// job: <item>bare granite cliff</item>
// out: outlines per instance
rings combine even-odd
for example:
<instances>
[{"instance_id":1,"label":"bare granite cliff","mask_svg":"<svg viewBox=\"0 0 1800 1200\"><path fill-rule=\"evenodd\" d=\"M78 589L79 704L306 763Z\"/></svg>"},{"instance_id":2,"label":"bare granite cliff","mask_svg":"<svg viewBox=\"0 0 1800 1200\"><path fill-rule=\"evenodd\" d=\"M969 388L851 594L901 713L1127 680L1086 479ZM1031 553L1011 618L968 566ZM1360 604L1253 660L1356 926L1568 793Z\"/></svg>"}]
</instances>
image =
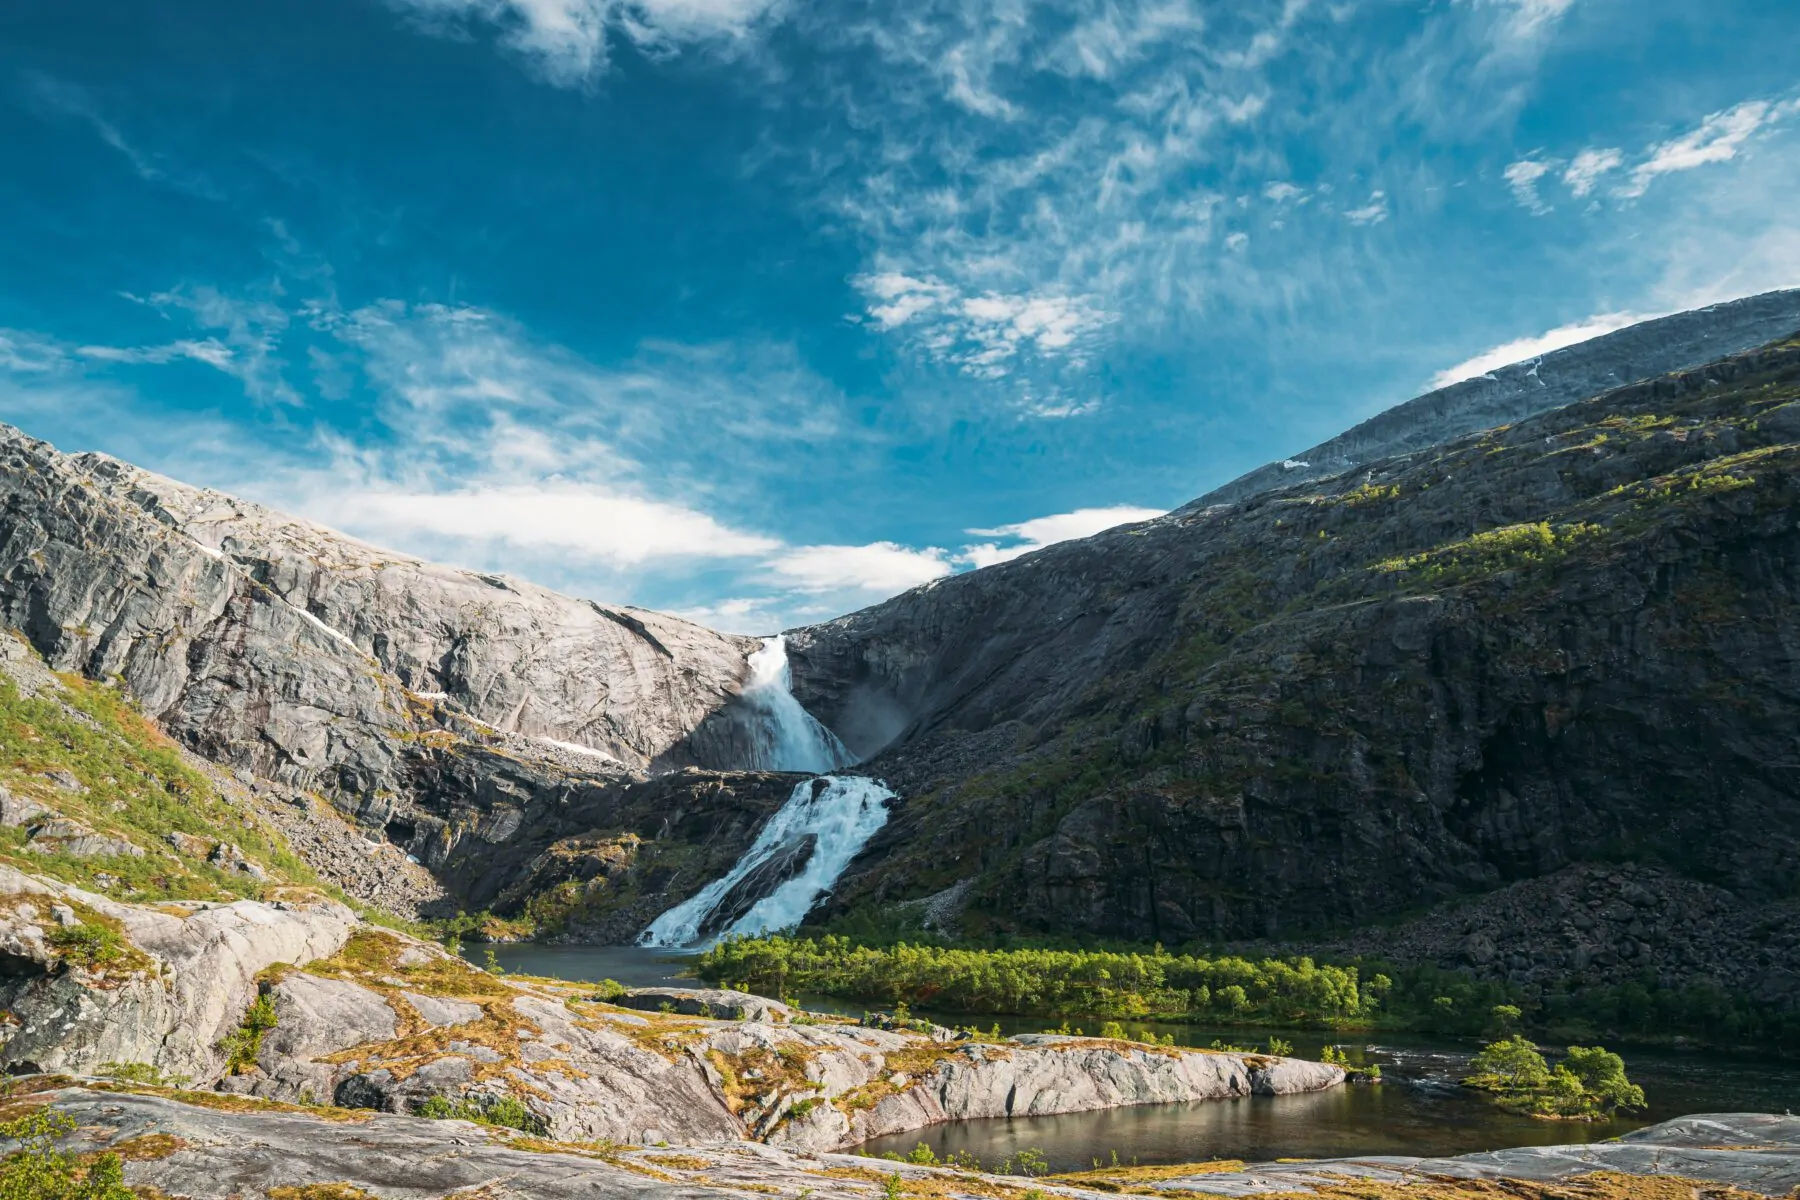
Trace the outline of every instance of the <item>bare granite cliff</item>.
<instances>
[{"instance_id":1,"label":"bare granite cliff","mask_svg":"<svg viewBox=\"0 0 1800 1200\"><path fill-rule=\"evenodd\" d=\"M576 599L509 577L448 567L374 547L329 529L221 493L189 486L101 455L85 454L66 459L68 471L120 505L129 506L243 570L256 583L370 656L399 686L427 699L449 698L467 714L500 731L592 748L636 769L680 755L677 746L703 719L736 693L753 640L721 634L661 612Z\"/></svg>"}]
</instances>

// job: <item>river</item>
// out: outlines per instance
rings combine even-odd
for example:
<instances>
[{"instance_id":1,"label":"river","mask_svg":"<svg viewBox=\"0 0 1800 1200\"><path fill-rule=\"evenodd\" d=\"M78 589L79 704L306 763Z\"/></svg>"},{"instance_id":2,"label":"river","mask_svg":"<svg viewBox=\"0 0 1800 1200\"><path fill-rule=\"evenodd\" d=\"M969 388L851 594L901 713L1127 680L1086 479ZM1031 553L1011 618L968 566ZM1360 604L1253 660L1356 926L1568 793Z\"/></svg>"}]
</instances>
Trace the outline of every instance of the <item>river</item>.
<instances>
[{"instance_id":1,"label":"river","mask_svg":"<svg viewBox=\"0 0 1800 1200\"><path fill-rule=\"evenodd\" d=\"M1095 1113L958 1122L871 1142L860 1149L868 1153L907 1152L923 1141L940 1156L963 1151L993 1165L1026 1148L1041 1152L1052 1170L1075 1170L1113 1161L1149 1165L1224 1158L1254 1161L1389 1154L1448 1155L1513 1146L1598 1140L1675 1116L1703 1112L1784 1111L1800 1105L1800 1064L1686 1051L1612 1046L1625 1056L1632 1080L1645 1088L1650 1110L1631 1120L1596 1123L1545 1122L1513 1116L1456 1084L1477 1047L1471 1042L1407 1035L1383 1034L1332 1038L1357 1065L1380 1064L1384 1082L1301 1096L1259 1097L1191 1104L1138 1106ZM513 944L491 946L500 965L508 971L582 981L610 978L630 986L695 986L679 953L638 948ZM1207 1047L1215 1039L1247 1046L1268 1039L1268 1031L1129 1022L1126 1028L1172 1035L1179 1044ZM1003 1033L1037 1032L1057 1024L1045 1020L923 1012L917 1014L948 1024L1000 1025ZM1302 1057L1317 1057L1328 1038L1320 1033L1277 1031ZM801 996L810 1009L855 1014L863 1005ZM481 962L488 946L470 946L465 953ZM1099 1022L1073 1022L1094 1034Z\"/></svg>"}]
</instances>

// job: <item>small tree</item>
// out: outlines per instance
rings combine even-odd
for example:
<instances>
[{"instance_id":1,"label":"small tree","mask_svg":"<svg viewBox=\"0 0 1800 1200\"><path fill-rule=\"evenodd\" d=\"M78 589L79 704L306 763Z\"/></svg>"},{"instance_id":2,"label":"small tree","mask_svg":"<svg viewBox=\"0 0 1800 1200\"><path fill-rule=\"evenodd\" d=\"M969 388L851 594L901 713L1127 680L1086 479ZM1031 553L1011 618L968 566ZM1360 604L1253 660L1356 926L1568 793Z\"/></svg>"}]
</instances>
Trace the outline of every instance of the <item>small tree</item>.
<instances>
[{"instance_id":1,"label":"small tree","mask_svg":"<svg viewBox=\"0 0 1800 1200\"><path fill-rule=\"evenodd\" d=\"M18 1142L20 1148L0 1162L0 1200L134 1200L133 1192L124 1184L122 1162L117 1154L102 1154L83 1167L78 1157L58 1149L55 1144L75 1130L77 1122L67 1114L41 1109L0 1125L0 1138Z\"/></svg>"},{"instance_id":2,"label":"small tree","mask_svg":"<svg viewBox=\"0 0 1800 1200\"><path fill-rule=\"evenodd\" d=\"M1535 1044L1520 1035L1514 1035L1491 1043L1476 1056L1471 1065L1473 1074L1471 1079L1480 1085L1501 1092L1525 1091L1541 1087L1548 1083L1550 1075L1548 1066Z\"/></svg>"},{"instance_id":3,"label":"small tree","mask_svg":"<svg viewBox=\"0 0 1800 1200\"><path fill-rule=\"evenodd\" d=\"M1601 1047L1582 1047L1570 1046L1563 1066L1579 1080L1583 1092L1594 1098L1600 1108L1609 1113L1622 1109L1640 1109L1646 1104L1643 1088L1628 1081L1622 1057Z\"/></svg>"}]
</instances>

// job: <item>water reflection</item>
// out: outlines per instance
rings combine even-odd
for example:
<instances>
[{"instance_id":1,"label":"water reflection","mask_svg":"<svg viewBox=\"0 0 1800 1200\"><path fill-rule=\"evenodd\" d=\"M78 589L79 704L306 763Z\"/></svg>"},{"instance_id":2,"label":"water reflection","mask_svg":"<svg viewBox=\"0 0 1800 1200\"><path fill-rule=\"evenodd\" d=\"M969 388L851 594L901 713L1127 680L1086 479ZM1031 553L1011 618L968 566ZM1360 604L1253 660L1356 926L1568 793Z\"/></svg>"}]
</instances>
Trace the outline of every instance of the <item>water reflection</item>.
<instances>
[{"instance_id":1,"label":"water reflection","mask_svg":"<svg viewBox=\"0 0 1800 1200\"><path fill-rule=\"evenodd\" d=\"M1342 1045L1353 1064L1382 1066L1385 1082L1309 1095L1138 1107L1086 1114L961 1122L870 1142L863 1151L905 1153L923 1141L941 1156L966 1151L993 1165L1024 1149L1040 1149L1055 1170L1086 1169L1095 1161L1158 1164L1225 1158L1249 1160L1380 1155L1447 1155L1512 1146L1582 1142L1612 1137L1648 1122L1699 1112L1782 1111L1800 1105L1800 1066L1712 1054L1611 1047L1624 1053L1633 1079L1645 1088L1651 1108L1637 1120L1589 1124L1537 1121L1510 1115L1456 1084L1476 1047L1470 1042L1391 1034L1368 1036L1235 1029L1154 1023L1127 1023L1128 1033L1171 1037L1179 1045L1208 1047L1216 1040L1244 1046L1265 1045L1272 1035L1289 1041L1301 1057L1316 1058L1325 1044ZM505 970L580 982L610 978L629 986L702 986L686 974L692 955L647 948L515 944L490 947ZM1050 1030L1058 1021L921 1011L918 1015L951 1025L999 1026L1004 1034ZM801 996L806 1008L856 1015L862 1004ZM471 961L483 962L488 946L464 949ZM1099 1021L1075 1021L1090 1033L1098 1032Z\"/></svg>"}]
</instances>

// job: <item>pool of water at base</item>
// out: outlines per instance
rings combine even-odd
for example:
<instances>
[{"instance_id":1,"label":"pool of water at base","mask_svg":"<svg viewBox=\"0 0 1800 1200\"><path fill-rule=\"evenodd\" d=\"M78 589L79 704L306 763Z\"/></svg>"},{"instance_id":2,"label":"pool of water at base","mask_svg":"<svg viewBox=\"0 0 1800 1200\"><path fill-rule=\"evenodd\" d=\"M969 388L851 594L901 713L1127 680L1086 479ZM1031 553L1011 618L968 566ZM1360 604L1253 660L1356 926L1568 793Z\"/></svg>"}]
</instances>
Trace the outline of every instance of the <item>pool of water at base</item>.
<instances>
[{"instance_id":1,"label":"pool of water at base","mask_svg":"<svg viewBox=\"0 0 1800 1200\"><path fill-rule=\"evenodd\" d=\"M1172 1037L1177 1044L1206 1047L1216 1041L1250 1047L1276 1036L1292 1043L1301 1057L1316 1058L1326 1043L1342 1046L1353 1063L1382 1066L1384 1082L1304 1095L1169 1105L1148 1105L1090 1113L956 1122L866 1143L859 1152L904 1154L923 1142L941 1157L963 1151L993 1166L1025 1149L1041 1151L1052 1170L1074 1170L1117 1161L1149 1165L1223 1158L1251 1161L1373 1155L1451 1155L1504 1147L1594 1141L1678 1115L1707 1112L1784 1111L1800 1106L1800 1064L1682 1051L1621 1047L1633 1080L1645 1088L1650 1109L1632 1120L1591 1123L1537 1121L1508 1114L1457 1084L1477 1046L1472 1042L1399 1034L1348 1035L1126 1022L1127 1032ZM505 970L582 982L610 978L629 986L704 986L684 974L689 958L676 952L640 948L511 944L490 947ZM922 1011L917 1014L950 1025L999 1026L1003 1034L1044 1031L1060 1021ZM803 995L800 1002L813 1010L858 1015L865 1005ZM464 953L482 963L488 946L467 946ZM1073 1021L1072 1025L1097 1033L1096 1021Z\"/></svg>"}]
</instances>

